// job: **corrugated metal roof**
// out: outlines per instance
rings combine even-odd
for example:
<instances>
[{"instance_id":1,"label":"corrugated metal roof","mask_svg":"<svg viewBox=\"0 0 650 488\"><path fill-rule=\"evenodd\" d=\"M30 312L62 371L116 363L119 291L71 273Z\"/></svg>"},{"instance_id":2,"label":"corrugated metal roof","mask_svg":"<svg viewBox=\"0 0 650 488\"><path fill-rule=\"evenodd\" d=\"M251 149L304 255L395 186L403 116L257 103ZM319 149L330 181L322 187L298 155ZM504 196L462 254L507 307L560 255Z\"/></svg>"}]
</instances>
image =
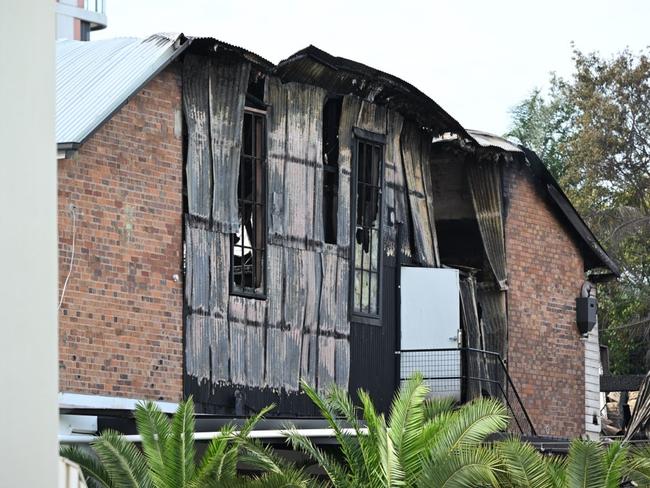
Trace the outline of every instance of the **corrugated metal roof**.
<instances>
[{"instance_id":1,"label":"corrugated metal roof","mask_svg":"<svg viewBox=\"0 0 650 488\"><path fill-rule=\"evenodd\" d=\"M156 74L171 62L188 44L182 34L155 34L145 39L129 38L121 38L87 42L66 40L56 41L56 132L57 144L80 144L104 121L120 107L138 90Z\"/></svg>"},{"instance_id":2,"label":"corrugated metal roof","mask_svg":"<svg viewBox=\"0 0 650 488\"><path fill-rule=\"evenodd\" d=\"M503 138L487 132L468 129L467 131L474 140L482 147L493 147L510 152L523 152L521 148L507 140Z\"/></svg>"}]
</instances>

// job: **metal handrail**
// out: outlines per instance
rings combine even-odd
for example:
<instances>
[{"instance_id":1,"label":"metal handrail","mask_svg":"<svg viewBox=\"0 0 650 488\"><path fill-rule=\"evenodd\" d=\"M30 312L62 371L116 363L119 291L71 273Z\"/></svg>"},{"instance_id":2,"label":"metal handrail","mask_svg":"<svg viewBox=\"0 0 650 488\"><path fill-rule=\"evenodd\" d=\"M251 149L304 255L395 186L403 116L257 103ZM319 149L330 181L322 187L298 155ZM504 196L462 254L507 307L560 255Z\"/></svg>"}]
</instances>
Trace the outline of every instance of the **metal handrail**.
<instances>
[{"instance_id":1,"label":"metal handrail","mask_svg":"<svg viewBox=\"0 0 650 488\"><path fill-rule=\"evenodd\" d=\"M533 424L526 410L519 394L509 374L508 369L505 363L500 355L495 353L501 365L508 383L512 390L523 412L530 427L532 434L536 436L536 432Z\"/></svg>"},{"instance_id":2,"label":"metal handrail","mask_svg":"<svg viewBox=\"0 0 650 488\"><path fill-rule=\"evenodd\" d=\"M459 376L444 376L426 377L425 380L453 380L457 379L466 383L468 381L475 381L497 385L508 409L512 413L512 417L521 433L530 432L531 435L536 435L536 431L528 413L509 373L506 365L500 354L492 351L487 351L479 349L465 347L465 348L416 349L395 350L395 355L399 357L403 353L435 353L452 352L456 351L461 353L461 358L463 354L474 353L495 358L496 364L500 365L499 369L504 375L505 385L500 381L493 379L474 376L468 374L462 370ZM523 414L524 418L522 420L517 414L509 396L504 386L513 394L515 402ZM521 426L524 421L527 425Z\"/></svg>"}]
</instances>

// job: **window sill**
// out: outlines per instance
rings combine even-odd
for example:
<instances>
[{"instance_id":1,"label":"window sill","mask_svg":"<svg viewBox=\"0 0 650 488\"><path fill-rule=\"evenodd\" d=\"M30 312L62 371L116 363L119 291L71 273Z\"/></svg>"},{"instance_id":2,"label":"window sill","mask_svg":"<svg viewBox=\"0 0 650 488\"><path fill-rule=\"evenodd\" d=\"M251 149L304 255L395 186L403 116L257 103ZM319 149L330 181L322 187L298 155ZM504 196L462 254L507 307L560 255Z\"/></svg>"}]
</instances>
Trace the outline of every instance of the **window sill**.
<instances>
[{"instance_id":1,"label":"window sill","mask_svg":"<svg viewBox=\"0 0 650 488\"><path fill-rule=\"evenodd\" d=\"M242 290L233 290L230 292L230 296L235 296L245 298L260 300L266 300L267 296L266 294L262 293L249 292Z\"/></svg>"},{"instance_id":2,"label":"window sill","mask_svg":"<svg viewBox=\"0 0 650 488\"><path fill-rule=\"evenodd\" d=\"M357 323L365 325L369 325L378 327L382 326L382 321L381 316L370 315L360 314L356 312L352 312L350 315L350 322Z\"/></svg>"}]
</instances>

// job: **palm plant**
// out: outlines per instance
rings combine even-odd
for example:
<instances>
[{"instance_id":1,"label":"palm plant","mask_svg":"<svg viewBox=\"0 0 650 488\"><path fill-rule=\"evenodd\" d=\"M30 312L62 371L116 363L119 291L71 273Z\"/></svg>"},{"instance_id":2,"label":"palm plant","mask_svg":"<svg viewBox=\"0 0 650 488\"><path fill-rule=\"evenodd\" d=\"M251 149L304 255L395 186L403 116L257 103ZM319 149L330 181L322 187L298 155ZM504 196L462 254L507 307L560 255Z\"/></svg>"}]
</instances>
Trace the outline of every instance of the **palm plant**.
<instances>
[{"instance_id":1,"label":"palm plant","mask_svg":"<svg viewBox=\"0 0 650 488\"><path fill-rule=\"evenodd\" d=\"M501 486L509 488L618 488L626 481L635 481L635 486L650 487L650 448L633 451L626 443L614 442L607 446L596 442L577 439L571 443L568 455L564 458L543 455L532 446L517 439L511 439L497 443L495 447L502 462L502 470L499 477Z\"/></svg>"},{"instance_id":2,"label":"palm plant","mask_svg":"<svg viewBox=\"0 0 650 488\"><path fill-rule=\"evenodd\" d=\"M248 438L255 425L273 406L267 408L247 421L238 433L232 426L222 428L219 436L212 439L197 466L194 436L194 403L190 398L180 404L171 421L152 401L138 404L135 413L137 428L142 440L142 451L118 433L110 430L104 431L91 445L93 454L73 446L64 446L61 450L61 455L79 464L91 488L187 488L251 486L261 488L283 487L290 488L305 488L310 485L309 478L301 471L289 466L272 453L270 449ZM263 475L246 478L237 476L237 462L246 462L249 466L263 470Z\"/></svg>"},{"instance_id":3,"label":"palm plant","mask_svg":"<svg viewBox=\"0 0 650 488\"><path fill-rule=\"evenodd\" d=\"M420 375L416 375L402 387L393 400L388 419L377 411L368 395L362 390L358 391L361 408L355 407L347 393L339 387L332 386L323 397L306 384L302 385L305 392L317 406L333 431L340 447L342 462L318 448L307 438L290 429L287 433L291 444L312 457L325 471L331 485L336 488L426 487L459 487L498 486L499 459L496 451L484 446L487 437L506 428L508 420L504 406L495 400L480 399L454 410L452 400L427 400L429 390Z\"/></svg>"}]
</instances>

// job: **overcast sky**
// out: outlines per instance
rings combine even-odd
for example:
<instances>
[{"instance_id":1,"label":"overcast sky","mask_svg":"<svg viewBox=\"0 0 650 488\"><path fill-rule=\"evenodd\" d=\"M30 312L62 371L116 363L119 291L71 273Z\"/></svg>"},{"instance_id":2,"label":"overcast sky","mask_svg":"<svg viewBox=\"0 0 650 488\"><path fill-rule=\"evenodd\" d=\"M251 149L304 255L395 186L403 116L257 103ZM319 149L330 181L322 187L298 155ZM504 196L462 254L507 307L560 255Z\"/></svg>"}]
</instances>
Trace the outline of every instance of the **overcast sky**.
<instances>
[{"instance_id":1,"label":"overcast sky","mask_svg":"<svg viewBox=\"0 0 650 488\"><path fill-rule=\"evenodd\" d=\"M580 49L610 55L626 47L638 52L650 44L650 0L541 0L383 1L332 0L325 2L310 1L143 0L107 0L108 29L92 34L92 39L123 36L143 37L156 32L182 32L187 35L211 36L248 49L276 63L312 43L331 54L352 59L393 74L413 84L436 101L465 127L503 134L509 127L509 109L536 87L546 87L551 70L565 76L571 73L571 40Z\"/></svg>"}]
</instances>

